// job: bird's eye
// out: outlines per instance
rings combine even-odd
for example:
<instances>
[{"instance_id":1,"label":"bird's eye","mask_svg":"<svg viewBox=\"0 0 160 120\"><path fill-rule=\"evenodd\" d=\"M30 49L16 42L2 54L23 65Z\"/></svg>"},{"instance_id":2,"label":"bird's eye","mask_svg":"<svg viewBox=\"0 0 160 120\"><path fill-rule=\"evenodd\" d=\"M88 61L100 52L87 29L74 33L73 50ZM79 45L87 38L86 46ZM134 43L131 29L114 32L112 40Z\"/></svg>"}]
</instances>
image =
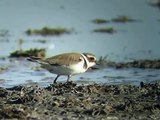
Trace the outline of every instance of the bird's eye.
<instances>
[{"instance_id":1,"label":"bird's eye","mask_svg":"<svg viewBox=\"0 0 160 120\"><path fill-rule=\"evenodd\" d=\"M95 61L95 58L94 57L90 57L89 60L91 61Z\"/></svg>"}]
</instances>

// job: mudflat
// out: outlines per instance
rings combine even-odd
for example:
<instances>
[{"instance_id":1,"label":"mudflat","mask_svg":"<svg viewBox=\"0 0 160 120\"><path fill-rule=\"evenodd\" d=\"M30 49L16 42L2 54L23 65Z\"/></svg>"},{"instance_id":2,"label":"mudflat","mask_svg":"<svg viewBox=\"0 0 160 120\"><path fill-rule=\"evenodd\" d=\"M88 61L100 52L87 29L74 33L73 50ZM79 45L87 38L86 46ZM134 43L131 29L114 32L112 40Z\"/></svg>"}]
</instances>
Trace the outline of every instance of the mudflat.
<instances>
[{"instance_id":1,"label":"mudflat","mask_svg":"<svg viewBox=\"0 0 160 120\"><path fill-rule=\"evenodd\" d=\"M137 119L142 120L156 120L160 119L160 83L158 82L150 84L144 84L142 81L139 86L129 85L112 85L96 84L82 85L78 85L72 82L67 82L69 83L64 83L52 84L46 87L40 87L36 85L21 86L17 86L10 88L0 88L0 119L29 119L39 120L46 119L51 120L49 119L60 120L73 120L71 119L77 120L81 119L82 120L86 119L93 120L91 119L104 120L122 120L128 119L133 120Z\"/></svg>"}]
</instances>

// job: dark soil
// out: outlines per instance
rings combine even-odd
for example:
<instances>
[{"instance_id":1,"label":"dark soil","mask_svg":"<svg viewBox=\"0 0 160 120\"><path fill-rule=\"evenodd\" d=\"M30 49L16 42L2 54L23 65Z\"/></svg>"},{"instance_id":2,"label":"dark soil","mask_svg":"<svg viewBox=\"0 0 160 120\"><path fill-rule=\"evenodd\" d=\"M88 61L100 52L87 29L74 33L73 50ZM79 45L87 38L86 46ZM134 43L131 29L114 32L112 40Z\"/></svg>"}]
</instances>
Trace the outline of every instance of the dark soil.
<instances>
[{"instance_id":1,"label":"dark soil","mask_svg":"<svg viewBox=\"0 0 160 120\"><path fill-rule=\"evenodd\" d=\"M101 85L97 84L89 85L77 85L74 83L70 82L66 83L53 84L45 88L42 88L38 86L17 86L10 88L0 88L0 119L27 119L42 120L46 119L48 120L52 119L57 120L72 120L72 119L76 120L80 119L82 120L86 119L93 120L91 119L102 120L136 120L134 119L143 120L156 120L160 119L160 83L148 84L141 83L140 86L126 85Z\"/></svg>"}]
</instances>

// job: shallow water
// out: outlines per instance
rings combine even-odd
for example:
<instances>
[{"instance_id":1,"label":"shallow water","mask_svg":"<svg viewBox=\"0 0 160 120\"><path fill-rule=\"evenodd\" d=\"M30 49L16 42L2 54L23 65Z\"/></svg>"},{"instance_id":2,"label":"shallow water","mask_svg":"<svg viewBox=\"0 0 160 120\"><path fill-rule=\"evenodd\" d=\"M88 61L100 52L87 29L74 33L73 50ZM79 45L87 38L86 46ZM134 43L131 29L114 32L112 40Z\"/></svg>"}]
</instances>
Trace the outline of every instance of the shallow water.
<instances>
[{"instance_id":1,"label":"shallow water","mask_svg":"<svg viewBox=\"0 0 160 120\"><path fill-rule=\"evenodd\" d=\"M97 57L107 55L109 59L116 61L120 61L136 59L149 59L160 58L160 46L159 48L160 40L160 31L159 26L160 22L158 20L160 19L159 12L158 8L150 7L146 0L120 0L90 0L80 1L70 0L66 2L65 0L49 0L45 1L41 0L29 0L25 1L17 0L12 1L8 0L0 0L0 15L1 16L0 23L0 56L8 56L10 52L11 52L20 48L25 49L33 48L37 47L42 48L42 47L47 49L47 56L50 56L64 52L74 51L83 52L91 52L95 53ZM41 36L34 36L30 37L25 35L24 31L30 28L32 29L41 28L45 26L54 27L64 27L70 29L74 29L73 33L68 35L43 37ZM126 15L138 20L140 22L126 23L114 23L112 22L104 24L99 25L91 22L93 19L100 18L108 20L120 16L121 15ZM99 28L104 28L107 27L113 27L118 31L113 34L94 33L93 30ZM22 45L18 46L18 39L23 39L24 41ZM46 43L34 42L39 40L46 40Z\"/></svg>"},{"instance_id":2,"label":"shallow water","mask_svg":"<svg viewBox=\"0 0 160 120\"><path fill-rule=\"evenodd\" d=\"M71 80L77 83L78 84L90 84L94 83L107 84L130 84L139 85L142 81L146 83L154 82L160 80L160 70L158 69L150 69L130 68L116 69L114 68L102 68L104 69L94 70L90 70L87 72L79 75L73 76ZM40 69L38 64L27 61L24 59L19 60L15 59L10 59L10 61L6 60L2 60L0 61L0 65L7 69L4 70L0 72L0 87L11 87L17 85L26 85L37 84L44 87L49 85L53 83L53 81L56 76L55 74L52 74L47 71L43 69ZM65 76L61 76L58 80L58 82L66 82L67 77Z\"/></svg>"}]
</instances>

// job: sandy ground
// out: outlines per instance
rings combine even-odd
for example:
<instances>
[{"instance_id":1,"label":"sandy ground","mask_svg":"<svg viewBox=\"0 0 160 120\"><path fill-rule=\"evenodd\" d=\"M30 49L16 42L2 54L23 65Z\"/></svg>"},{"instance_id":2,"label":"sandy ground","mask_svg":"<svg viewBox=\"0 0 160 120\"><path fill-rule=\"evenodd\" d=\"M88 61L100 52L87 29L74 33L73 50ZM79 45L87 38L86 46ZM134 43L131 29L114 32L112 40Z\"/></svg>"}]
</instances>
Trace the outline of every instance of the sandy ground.
<instances>
[{"instance_id":1,"label":"sandy ground","mask_svg":"<svg viewBox=\"0 0 160 120\"><path fill-rule=\"evenodd\" d=\"M12 88L0 88L0 119L27 119L42 120L46 119L51 120L49 119L60 120L90 120L94 119L99 120L133 120L137 119L142 120L156 120L160 119L160 83L148 84L140 83L140 86L126 85L102 85L98 84L86 85L76 85L76 83L70 82L68 83L51 84L49 87L44 88L37 86L16 86Z\"/></svg>"}]
</instances>

